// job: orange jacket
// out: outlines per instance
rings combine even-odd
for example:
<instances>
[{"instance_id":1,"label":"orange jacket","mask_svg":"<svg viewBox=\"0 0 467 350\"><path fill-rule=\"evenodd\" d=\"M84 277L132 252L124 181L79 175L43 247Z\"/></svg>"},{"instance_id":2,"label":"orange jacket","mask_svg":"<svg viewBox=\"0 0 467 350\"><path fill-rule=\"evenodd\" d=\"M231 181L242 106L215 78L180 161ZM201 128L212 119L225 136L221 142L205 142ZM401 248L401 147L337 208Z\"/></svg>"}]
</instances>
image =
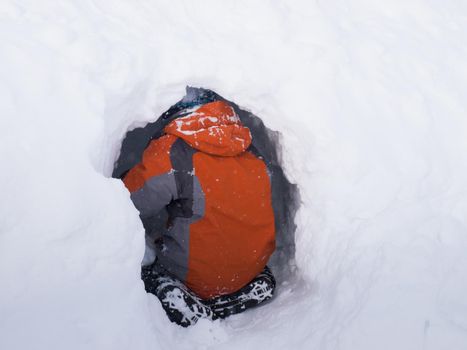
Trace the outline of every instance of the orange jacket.
<instances>
[{"instance_id":1,"label":"orange jacket","mask_svg":"<svg viewBox=\"0 0 467 350\"><path fill-rule=\"evenodd\" d=\"M250 130L243 126L234 111L226 102L216 101L195 108L186 115L172 121L165 129L165 135L151 142L146 149L141 162L131 169L124 178L124 183L131 193L131 197L142 217L157 216L164 220L162 239L157 248L158 264L167 271L186 283L189 288L205 299L237 291L261 272L275 248L275 236L274 217L271 199L271 185L266 166L263 161L247 150L251 142Z\"/></svg>"}]
</instances>

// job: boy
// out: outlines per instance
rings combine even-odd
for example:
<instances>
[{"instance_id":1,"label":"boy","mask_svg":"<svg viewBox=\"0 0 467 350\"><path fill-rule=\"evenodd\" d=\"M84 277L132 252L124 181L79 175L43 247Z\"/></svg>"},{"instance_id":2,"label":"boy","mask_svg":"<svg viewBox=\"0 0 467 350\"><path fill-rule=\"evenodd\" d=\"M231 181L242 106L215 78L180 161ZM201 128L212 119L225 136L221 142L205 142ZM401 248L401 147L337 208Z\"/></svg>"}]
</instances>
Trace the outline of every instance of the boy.
<instances>
[{"instance_id":1,"label":"boy","mask_svg":"<svg viewBox=\"0 0 467 350\"><path fill-rule=\"evenodd\" d=\"M271 183L267 167L260 156L255 155L254 148L249 149L252 139L250 130L243 125L232 107L226 101L218 100L179 110L165 128L162 136L151 141L145 150L141 161L127 172L123 180L140 215L146 229L149 249L154 251L157 258L153 264L143 267L142 276L146 290L159 298L170 320L184 326L196 323L199 318L217 319L241 312L272 297L275 286L274 277L266 265L275 248L275 223L272 205Z\"/></svg>"}]
</instances>

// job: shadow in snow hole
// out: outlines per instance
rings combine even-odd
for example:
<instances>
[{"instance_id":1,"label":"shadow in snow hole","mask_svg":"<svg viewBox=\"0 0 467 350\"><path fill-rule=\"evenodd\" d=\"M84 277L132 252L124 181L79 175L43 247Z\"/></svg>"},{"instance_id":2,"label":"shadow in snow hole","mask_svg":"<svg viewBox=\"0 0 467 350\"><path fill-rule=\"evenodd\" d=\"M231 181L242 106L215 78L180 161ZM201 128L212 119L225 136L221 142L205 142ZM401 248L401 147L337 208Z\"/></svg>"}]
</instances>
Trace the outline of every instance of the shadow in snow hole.
<instances>
[{"instance_id":1,"label":"shadow in snow hole","mask_svg":"<svg viewBox=\"0 0 467 350\"><path fill-rule=\"evenodd\" d=\"M236 104L227 100L210 90L199 88L187 87L185 97L160 116L157 120L141 128L137 128L128 132L123 140L119 156L114 166L112 177L122 179L129 170L141 161L143 152L151 141L164 135L164 128L175 119L185 115L187 109L206 103L217 101L225 101L234 109L244 126L249 128L252 138L252 143L248 150L264 160L267 166L271 181L273 206L275 218L276 238L276 249L268 264L273 271L279 285L285 281L291 281L295 273L295 229L294 218L299 206L300 200L297 186L289 182L285 175L280 163L281 150L280 141L280 133L267 128L259 117L241 108ZM160 220L161 215L169 216L167 208L156 220L142 219L148 236L159 229L153 223Z\"/></svg>"}]
</instances>

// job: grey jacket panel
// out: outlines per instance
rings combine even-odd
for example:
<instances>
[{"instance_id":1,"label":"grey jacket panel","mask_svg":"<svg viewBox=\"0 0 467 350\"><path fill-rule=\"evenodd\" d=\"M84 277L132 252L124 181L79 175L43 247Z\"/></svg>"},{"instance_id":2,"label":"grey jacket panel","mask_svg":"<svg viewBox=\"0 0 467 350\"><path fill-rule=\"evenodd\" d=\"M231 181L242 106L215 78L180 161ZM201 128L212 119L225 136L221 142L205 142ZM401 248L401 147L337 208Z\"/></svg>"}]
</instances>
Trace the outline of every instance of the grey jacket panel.
<instances>
[{"instance_id":1,"label":"grey jacket panel","mask_svg":"<svg viewBox=\"0 0 467 350\"><path fill-rule=\"evenodd\" d=\"M167 205L173 200L178 198L177 188L175 180L174 172L170 172L165 174L155 176L146 181L146 182L142 188L132 193L131 198L136 208L139 210L141 217L147 217L156 215Z\"/></svg>"},{"instance_id":2,"label":"grey jacket panel","mask_svg":"<svg viewBox=\"0 0 467 350\"><path fill-rule=\"evenodd\" d=\"M181 139L177 139L173 144L170 150L170 157L173 169L168 173L152 177L145 184L141 189L133 193L131 197L136 207L140 212L146 231L148 251L145 256L156 254L158 266L184 282L188 271L189 257L190 225L203 217L205 212L205 197L198 179L194 174L193 165L193 156L197 151L192 148Z\"/></svg>"}]
</instances>

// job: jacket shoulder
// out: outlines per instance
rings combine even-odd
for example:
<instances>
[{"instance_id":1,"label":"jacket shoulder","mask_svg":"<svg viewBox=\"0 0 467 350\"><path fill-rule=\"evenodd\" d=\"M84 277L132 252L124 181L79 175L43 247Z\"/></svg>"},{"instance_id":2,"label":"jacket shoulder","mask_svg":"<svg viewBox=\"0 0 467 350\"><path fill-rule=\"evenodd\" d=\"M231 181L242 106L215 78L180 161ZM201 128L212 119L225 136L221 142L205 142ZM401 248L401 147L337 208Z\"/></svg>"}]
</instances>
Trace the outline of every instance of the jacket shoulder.
<instances>
[{"instance_id":1,"label":"jacket shoulder","mask_svg":"<svg viewBox=\"0 0 467 350\"><path fill-rule=\"evenodd\" d=\"M171 147L177 139L177 137L172 135L165 135L155 140L151 141L147 148L145 150L141 162L132 168L123 179L123 182L130 192L134 192L142 188L147 180L155 176L170 172L173 168L170 157Z\"/></svg>"}]
</instances>

